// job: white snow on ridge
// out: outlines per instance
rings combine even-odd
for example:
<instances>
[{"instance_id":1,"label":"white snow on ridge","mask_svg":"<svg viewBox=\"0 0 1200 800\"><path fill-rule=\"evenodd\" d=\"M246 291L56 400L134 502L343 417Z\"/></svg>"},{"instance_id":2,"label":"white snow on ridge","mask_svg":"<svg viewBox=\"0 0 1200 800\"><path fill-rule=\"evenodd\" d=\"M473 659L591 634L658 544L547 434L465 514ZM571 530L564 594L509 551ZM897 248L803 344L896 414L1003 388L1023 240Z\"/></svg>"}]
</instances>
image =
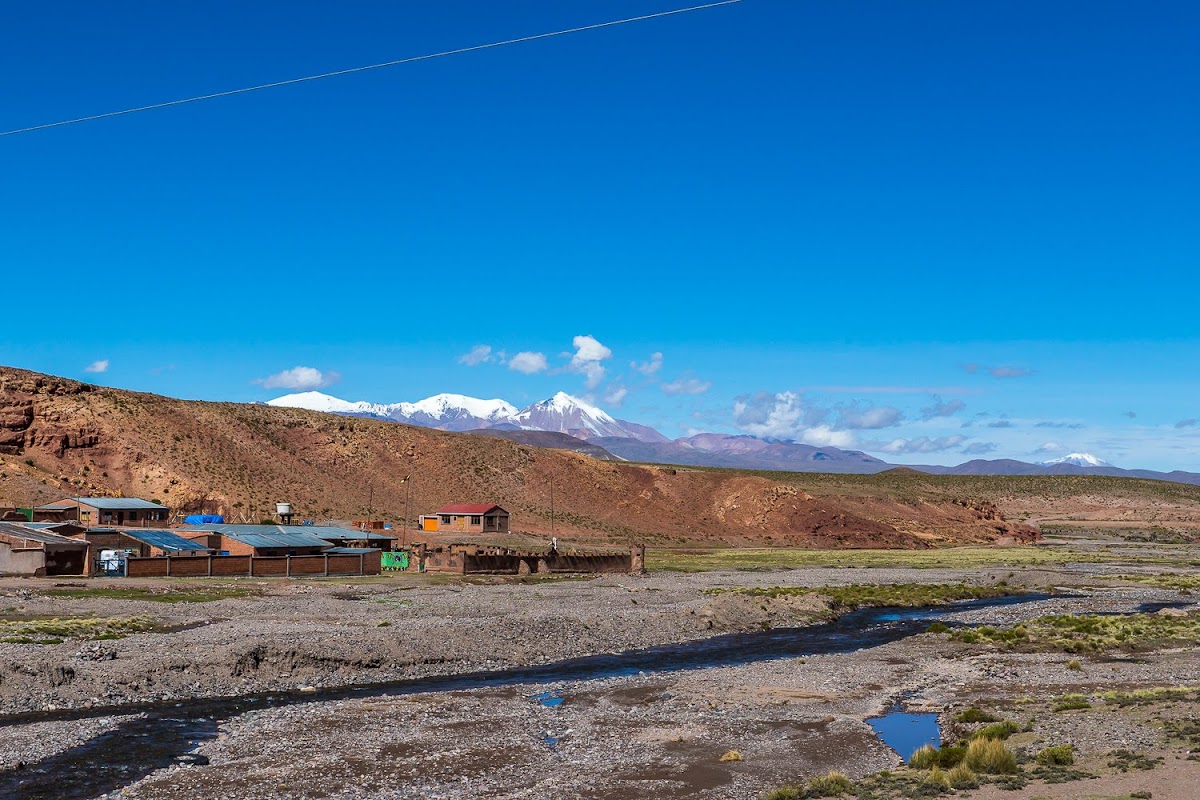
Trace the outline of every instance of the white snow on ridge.
<instances>
[{"instance_id":1,"label":"white snow on ridge","mask_svg":"<svg viewBox=\"0 0 1200 800\"><path fill-rule=\"evenodd\" d=\"M440 417L461 410L474 417L495 421L506 420L518 414L518 409L505 401L500 399L483 400L462 395L442 393L414 403L402 403L394 405L396 409L406 412L406 417L415 412L422 412L434 417Z\"/></svg>"},{"instance_id":2,"label":"white snow on ridge","mask_svg":"<svg viewBox=\"0 0 1200 800\"><path fill-rule=\"evenodd\" d=\"M311 391L287 395L267 401L268 406L298 408L329 413L359 413L383 415L388 413L388 406L362 401L353 402L347 401L316 391Z\"/></svg>"},{"instance_id":3,"label":"white snow on ridge","mask_svg":"<svg viewBox=\"0 0 1200 800\"><path fill-rule=\"evenodd\" d=\"M1113 465L1089 453L1070 453L1070 454L1051 460L1040 462L1040 466L1052 466L1060 464L1069 464L1084 467L1112 467Z\"/></svg>"},{"instance_id":4,"label":"white snow on ridge","mask_svg":"<svg viewBox=\"0 0 1200 800\"><path fill-rule=\"evenodd\" d=\"M563 392L521 410L500 399L485 400L457 394L439 394L414 403L405 402L389 404L347 401L315 391L283 396L267 402L270 406L300 408L328 413L361 415L450 430L462 430L506 424L529 430L546 430L585 436L610 436L640 438L647 434L643 431L625 428L623 424L601 409Z\"/></svg>"}]
</instances>

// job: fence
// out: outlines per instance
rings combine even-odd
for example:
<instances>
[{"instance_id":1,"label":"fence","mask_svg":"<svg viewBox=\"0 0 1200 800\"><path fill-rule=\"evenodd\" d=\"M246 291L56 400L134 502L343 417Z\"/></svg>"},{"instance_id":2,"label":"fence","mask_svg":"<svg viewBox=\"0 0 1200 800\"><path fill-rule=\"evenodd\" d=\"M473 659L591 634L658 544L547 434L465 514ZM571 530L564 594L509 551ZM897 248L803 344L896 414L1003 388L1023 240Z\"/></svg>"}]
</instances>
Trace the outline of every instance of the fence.
<instances>
[{"instance_id":1,"label":"fence","mask_svg":"<svg viewBox=\"0 0 1200 800\"><path fill-rule=\"evenodd\" d=\"M231 555L136 557L126 559L126 577L281 577L377 575L381 573L381 550L353 554L322 554L298 556L265 556Z\"/></svg>"}]
</instances>

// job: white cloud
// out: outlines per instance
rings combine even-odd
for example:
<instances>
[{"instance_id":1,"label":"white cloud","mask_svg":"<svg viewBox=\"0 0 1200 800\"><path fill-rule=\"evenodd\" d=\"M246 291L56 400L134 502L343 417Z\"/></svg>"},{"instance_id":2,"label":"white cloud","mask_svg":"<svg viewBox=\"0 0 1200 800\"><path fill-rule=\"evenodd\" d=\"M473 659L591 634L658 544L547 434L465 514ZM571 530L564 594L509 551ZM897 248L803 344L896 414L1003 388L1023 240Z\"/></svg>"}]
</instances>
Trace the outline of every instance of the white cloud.
<instances>
[{"instance_id":1,"label":"white cloud","mask_svg":"<svg viewBox=\"0 0 1200 800\"><path fill-rule=\"evenodd\" d=\"M694 395L701 394L709 390L712 382L702 381L694 377L690 377L684 376L670 383L663 384L661 388L663 392L669 395L681 394Z\"/></svg>"},{"instance_id":2,"label":"white cloud","mask_svg":"<svg viewBox=\"0 0 1200 800\"><path fill-rule=\"evenodd\" d=\"M467 353L463 355L458 359L459 363L469 366L475 366L493 361L495 358L492 351L492 347L488 345L476 345Z\"/></svg>"},{"instance_id":3,"label":"white cloud","mask_svg":"<svg viewBox=\"0 0 1200 800\"><path fill-rule=\"evenodd\" d=\"M101 359L93 362L84 369L85 372L90 373L106 373L111 362L107 359Z\"/></svg>"},{"instance_id":4,"label":"white cloud","mask_svg":"<svg viewBox=\"0 0 1200 800\"><path fill-rule=\"evenodd\" d=\"M548 365L546 356L540 352L519 352L511 357L508 362L509 368L524 374L534 374L546 370Z\"/></svg>"},{"instance_id":5,"label":"white cloud","mask_svg":"<svg viewBox=\"0 0 1200 800\"><path fill-rule=\"evenodd\" d=\"M647 376L651 376L659 372L663 364L663 355L661 352L652 353L647 362L641 363L635 361L630 363L630 367L635 371Z\"/></svg>"},{"instance_id":6,"label":"white cloud","mask_svg":"<svg viewBox=\"0 0 1200 800\"><path fill-rule=\"evenodd\" d=\"M604 396L604 402L608 405L619 408L628 393L627 387L616 385L608 388Z\"/></svg>"},{"instance_id":7,"label":"white cloud","mask_svg":"<svg viewBox=\"0 0 1200 800\"><path fill-rule=\"evenodd\" d=\"M804 410L799 396L792 392L782 392L774 394L760 392L755 395L741 397L735 400L733 409L734 421L738 428L744 432L754 436L772 438L794 438L803 427Z\"/></svg>"},{"instance_id":8,"label":"white cloud","mask_svg":"<svg viewBox=\"0 0 1200 800\"><path fill-rule=\"evenodd\" d=\"M963 447L962 452L968 455L981 455L993 452L997 449L997 444L988 442L976 442Z\"/></svg>"},{"instance_id":9,"label":"white cloud","mask_svg":"<svg viewBox=\"0 0 1200 800\"><path fill-rule=\"evenodd\" d=\"M612 357L612 351L590 335L580 335L574 337L573 342L576 351L572 356L567 368L571 371L583 374L586 379L586 385L588 389L593 389L603 381L605 374L605 367L600 363Z\"/></svg>"},{"instance_id":10,"label":"white cloud","mask_svg":"<svg viewBox=\"0 0 1200 800\"><path fill-rule=\"evenodd\" d=\"M305 366L298 366L254 381L267 389L279 388L306 391L325 387L337 382L341 377L337 372L322 372L314 368Z\"/></svg>"},{"instance_id":11,"label":"white cloud","mask_svg":"<svg viewBox=\"0 0 1200 800\"><path fill-rule=\"evenodd\" d=\"M1062 452L1065 448L1061 444L1051 441L1044 443L1039 447L1032 451L1031 454L1046 454Z\"/></svg>"},{"instance_id":12,"label":"white cloud","mask_svg":"<svg viewBox=\"0 0 1200 800\"><path fill-rule=\"evenodd\" d=\"M799 438L801 442L814 446L825 447L850 448L855 445L854 434L849 431L832 429L828 426L821 425L804 430Z\"/></svg>"},{"instance_id":13,"label":"white cloud","mask_svg":"<svg viewBox=\"0 0 1200 800\"><path fill-rule=\"evenodd\" d=\"M910 439L897 438L877 448L885 452L895 454L934 453L956 448L966 440L966 436L958 435L952 435L934 438L926 437L918 437Z\"/></svg>"},{"instance_id":14,"label":"white cloud","mask_svg":"<svg viewBox=\"0 0 1200 800\"><path fill-rule=\"evenodd\" d=\"M955 399L945 402L942 401L941 397L935 396L930 406L921 409L921 420L928 421L940 417L949 417L954 415L965 408L965 402Z\"/></svg>"},{"instance_id":15,"label":"white cloud","mask_svg":"<svg viewBox=\"0 0 1200 800\"><path fill-rule=\"evenodd\" d=\"M855 402L841 407L838 411L837 427L844 429L876 429L895 426L903 420L904 415L899 409L888 406L865 406Z\"/></svg>"}]
</instances>

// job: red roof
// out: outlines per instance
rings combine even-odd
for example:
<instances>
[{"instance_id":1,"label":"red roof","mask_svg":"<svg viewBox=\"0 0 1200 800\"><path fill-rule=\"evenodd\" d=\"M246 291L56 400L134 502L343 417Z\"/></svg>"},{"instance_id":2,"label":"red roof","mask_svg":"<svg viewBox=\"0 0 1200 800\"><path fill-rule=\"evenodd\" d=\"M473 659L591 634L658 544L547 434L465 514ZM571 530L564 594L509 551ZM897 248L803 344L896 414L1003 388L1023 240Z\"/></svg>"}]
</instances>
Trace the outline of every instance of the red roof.
<instances>
[{"instance_id":1,"label":"red roof","mask_svg":"<svg viewBox=\"0 0 1200 800\"><path fill-rule=\"evenodd\" d=\"M443 514L474 515L483 515L497 509L504 510L496 504L479 504L461 503L447 505L439 509L434 513Z\"/></svg>"}]
</instances>

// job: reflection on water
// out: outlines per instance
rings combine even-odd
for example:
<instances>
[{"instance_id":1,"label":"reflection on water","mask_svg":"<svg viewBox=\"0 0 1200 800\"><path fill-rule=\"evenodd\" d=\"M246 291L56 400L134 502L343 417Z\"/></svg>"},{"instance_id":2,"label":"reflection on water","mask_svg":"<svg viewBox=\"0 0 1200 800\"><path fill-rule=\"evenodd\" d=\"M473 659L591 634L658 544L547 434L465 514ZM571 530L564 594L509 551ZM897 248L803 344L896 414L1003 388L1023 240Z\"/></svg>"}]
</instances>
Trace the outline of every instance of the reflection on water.
<instances>
[{"instance_id":1,"label":"reflection on water","mask_svg":"<svg viewBox=\"0 0 1200 800\"><path fill-rule=\"evenodd\" d=\"M907 761L914 751L927 744L939 748L941 740L937 714L932 712L904 712L902 705L898 704L887 711L883 716L866 720L882 741Z\"/></svg>"}]
</instances>

